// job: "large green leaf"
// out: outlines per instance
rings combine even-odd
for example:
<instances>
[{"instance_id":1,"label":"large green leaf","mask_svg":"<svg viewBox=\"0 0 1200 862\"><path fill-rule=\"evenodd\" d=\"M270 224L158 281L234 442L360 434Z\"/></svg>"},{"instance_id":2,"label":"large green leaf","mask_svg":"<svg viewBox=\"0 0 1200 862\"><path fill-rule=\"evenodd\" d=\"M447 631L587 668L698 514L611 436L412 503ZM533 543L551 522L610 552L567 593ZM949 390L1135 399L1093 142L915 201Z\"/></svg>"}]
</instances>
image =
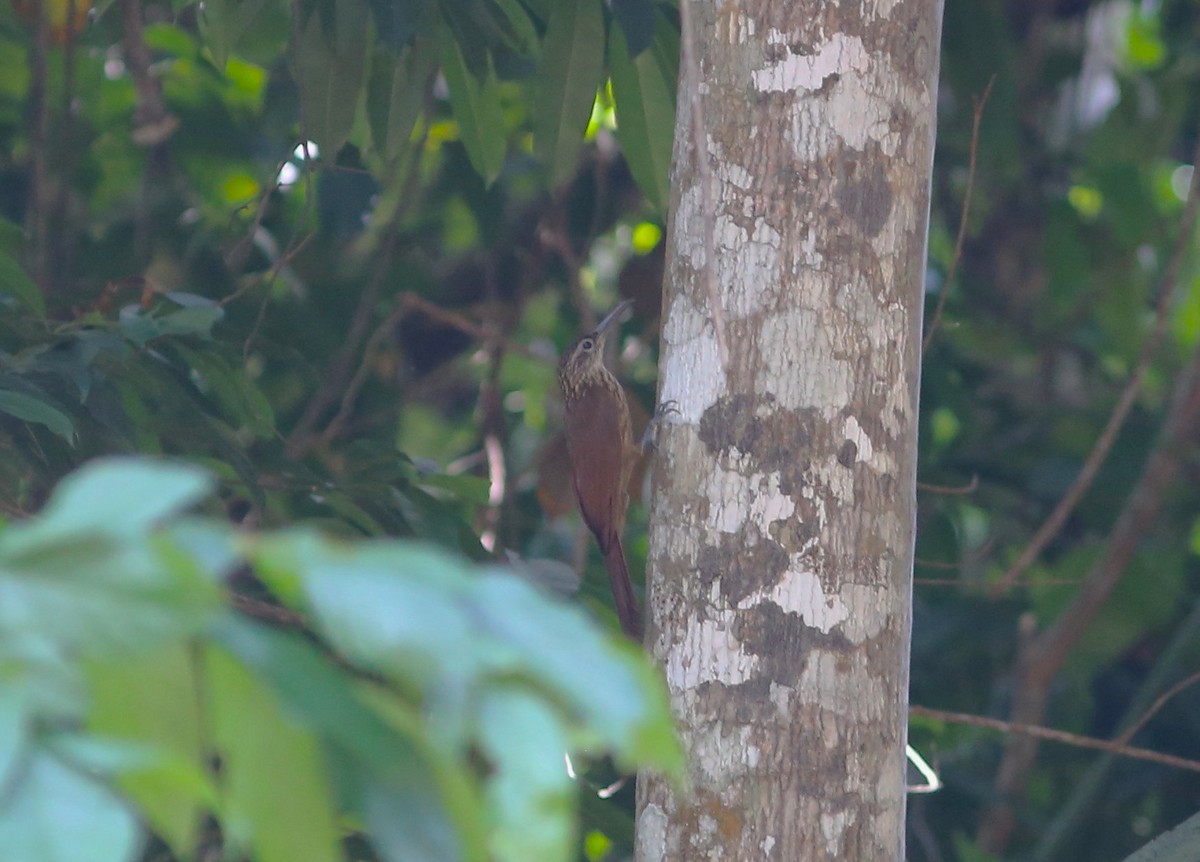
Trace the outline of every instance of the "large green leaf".
<instances>
[{"instance_id":1,"label":"large green leaf","mask_svg":"<svg viewBox=\"0 0 1200 862\"><path fill-rule=\"evenodd\" d=\"M62 482L41 516L13 525L0 534L0 642L27 655L102 654L115 649L145 648L199 630L218 605L218 587L193 557L164 536L150 536L149 530L203 495L209 488L207 476L185 465L112 458L92 464Z\"/></svg>"},{"instance_id":2,"label":"large green leaf","mask_svg":"<svg viewBox=\"0 0 1200 862\"><path fill-rule=\"evenodd\" d=\"M12 541L25 548L36 538L40 543L52 539L75 540L86 534L107 534L127 538L146 531L199 501L212 490L212 479L203 471L182 462L141 458L106 458L94 460L62 481L39 517L15 526L0 539L0 552L13 550Z\"/></svg>"},{"instance_id":3,"label":"large green leaf","mask_svg":"<svg viewBox=\"0 0 1200 862\"><path fill-rule=\"evenodd\" d=\"M155 652L89 666L92 698L88 729L100 736L124 739L149 746L152 754L146 767L130 771L118 780L122 788L140 806L149 824L182 859L194 848L204 807L214 808L215 798L204 773L205 744L199 695L202 685L195 674L191 651L181 642Z\"/></svg>"},{"instance_id":4,"label":"large green leaf","mask_svg":"<svg viewBox=\"0 0 1200 862\"><path fill-rule=\"evenodd\" d=\"M499 99L499 87L489 61L483 79L479 80L469 71L461 46L448 29L443 29L441 39L441 59L443 72L449 89L451 106L460 137L473 167L488 185L496 180L503 165L507 147L503 115Z\"/></svg>"},{"instance_id":5,"label":"large green leaf","mask_svg":"<svg viewBox=\"0 0 1200 862\"><path fill-rule=\"evenodd\" d=\"M298 859L331 862L341 859L338 829L332 811L333 799L316 737L304 724L283 710L274 693L224 650L211 648L206 657L206 690L212 718L213 739L221 758L222 822L227 835L234 847L253 847L256 862L291 862Z\"/></svg>"},{"instance_id":6,"label":"large green leaf","mask_svg":"<svg viewBox=\"0 0 1200 862\"><path fill-rule=\"evenodd\" d=\"M284 709L326 740L341 763L337 784L366 821L371 840L388 862L437 862L462 859L481 862L484 857L482 810L469 791L469 781L452 759L428 743L424 726L414 720L396 721L399 710L389 710L387 722L347 680L306 641L228 617L216 629L219 640L272 685Z\"/></svg>"},{"instance_id":7,"label":"large green leaf","mask_svg":"<svg viewBox=\"0 0 1200 862\"><path fill-rule=\"evenodd\" d=\"M612 27L609 34L609 63L618 124L618 135L631 172L643 192L660 213L665 213L669 203L669 177L674 134L675 104L679 58L679 34L660 12L651 48L631 60L623 29Z\"/></svg>"},{"instance_id":8,"label":"large green leaf","mask_svg":"<svg viewBox=\"0 0 1200 862\"><path fill-rule=\"evenodd\" d=\"M32 395L0 388L0 412L6 413L24 421L42 425L69 442L75 442L76 430L72 419L56 407Z\"/></svg>"},{"instance_id":9,"label":"large green leaf","mask_svg":"<svg viewBox=\"0 0 1200 862\"><path fill-rule=\"evenodd\" d=\"M528 583L506 572L474 572L446 553L416 543L373 541L354 544L333 543L312 532L295 531L249 544L250 555L262 577L280 595L312 615L316 628L336 649L359 665L386 675L435 704L442 718L435 735L451 747L466 744L470 728L461 721L470 708L470 692L494 676L517 675L531 681L568 709L566 719L579 727L591 740L632 766L639 760L670 771L680 768L680 755L671 730L665 690L657 674L635 650L592 625L578 609L549 600Z\"/></svg>"},{"instance_id":10,"label":"large green leaf","mask_svg":"<svg viewBox=\"0 0 1200 862\"><path fill-rule=\"evenodd\" d=\"M549 166L553 185L558 186L569 178L575 170L583 136L603 74L604 22L601 0L558 0L551 9L542 50L542 59L532 105L535 135L535 152L542 161Z\"/></svg>"},{"instance_id":11,"label":"large green leaf","mask_svg":"<svg viewBox=\"0 0 1200 862\"><path fill-rule=\"evenodd\" d=\"M332 161L353 128L366 63L368 10L363 0L336 0L335 25L331 34L322 26L321 15L311 15L304 26L293 56L295 75L300 88L303 131L319 148L324 158Z\"/></svg>"},{"instance_id":12,"label":"large green leaf","mask_svg":"<svg viewBox=\"0 0 1200 862\"><path fill-rule=\"evenodd\" d=\"M386 49L377 49L374 56L367 92L367 112L373 143L377 151L390 161L407 152L415 124L423 109L427 83L436 66L436 53L434 40L420 36L398 57Z\"/></svg>"},{"instance_id":13,"label":"large green leaf","mask_svg":"<svg viewBox=\"0 0 1200 862\"><path fill-rule=\"evenodd\" d=\"M311 532L293 531L253 544L251 556L264 579L283 595L303 593L303 606L311 612L319 629L342 654L369 669L392 674L414 685L461 689L479 665L472 651L472 632L462 597L468 577L462 563L444 552L422 545L379 542L345 545L332 543Z\"/></svg>"},{"instance_id":14,"label":"large green leaf","mask_svg":"<svg viewBox=\"0 0 1200 862\"><path fill-rule=\"evenodd\" d=\"M253 381L249 379L244 368L232 366L223 356L212 350L194 350L182 344L174 344L173 348L187 364L198 384L220 404L230 423L236 427L249 428L258 439L268 439L276 435L274 417L270 403Z\"/></svg>"},{"instance_id":15,"label":"large green leaf","mask_svg":"<svg viewBox=\"0 0 1200 862\"><path fill-rule=\"evenodd\" d=\"M574 857L577 835L576 813L574 809L575 791L563 763L563 752L570 749L569 735L560 716L545 698L513 686L490 688L480 699L479 724L482 751L489 760L493 771L488 784L489 806L496 820L489 843L493 858L507 862L523 862L534 859L550 862L566 862Z\"/></svg>"},{"instance_id":16,"label":"large green leaf","mask_svg":"<svg viewBox=\"0 0 1200 862\"><path fill-rule=\"evenodd\" d=\"M286 40L287 25L286 0L203 0L197 18L200 30L218 68L224 70L230 55L252 44L259 50L252 50L250 59L260 62L266 49L255 44L263 40L269 45Z\"/></svg>"},{"instance_id":17,"label":"large green leaf","mask_svg":"<svg viewBox=\"0 0 1200 862\"><path fill-rule=\"evenodd\" d=\"M523 673L570 706L571 714L580 718L585 731L626 766L649 765L677 775L683 766L682 753L673 734L666 690L658 671L649 665L640 651L592 625L578 608L550 601L526 582L502 571L482 575L472 595L473 614L479 632L495 644L484 650L494 672Z\"/></svg>"},{"instance_id":18,"label":"large green leaf","mask_svg":"<svg viewBox=\"0 0 1200 862\"><path fill-rule=\"evenodd\" d=\"M116 795L93 778L76 771L42 748L37 747L28 752L21 769L0 797L0 845L4 859L14 862L79 862L82 858L92 862L130 862L140 841L135 815Z\"/></svg>"}]
</instances>

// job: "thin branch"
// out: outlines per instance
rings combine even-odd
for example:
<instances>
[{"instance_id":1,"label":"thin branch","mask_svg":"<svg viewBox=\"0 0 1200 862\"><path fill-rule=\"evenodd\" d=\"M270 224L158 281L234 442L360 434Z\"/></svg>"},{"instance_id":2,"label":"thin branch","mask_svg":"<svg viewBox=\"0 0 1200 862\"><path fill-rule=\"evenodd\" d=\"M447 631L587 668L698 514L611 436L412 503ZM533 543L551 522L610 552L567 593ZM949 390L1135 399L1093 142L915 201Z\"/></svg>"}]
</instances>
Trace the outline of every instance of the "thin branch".
<instances>
[{"instance_id":1,"label":"thin branch","mask_svg":"<svg viewBox=\"0 0 1200 862\"><path fill-rule=\"evenodd\" d=\"M1160 437L1114 526L1101 556L1086 576L1075 597L1051 626L1018 649L1013 700L1013 718L1028 723L1037 723L1044 715L1052 683L1075 647L1125 573L1141 540L1155 528L1165 494L1175 482L1200 430L1200 348L1196 349L1188 366L1179 375ZM1013 820L1011 801L1023 791L1036 758L1036 739L1009 739L996 779L996 804L986 813L978 835L983 846L1001 847Z\"/></svg>"},{"instance_id":2,"label":"thin branch","mask_svg":"<svg viewBox=\"0 0 1200 862\"><path fill-rule=\"evenodd\" d=\"M145 42L142 18L142 3L138 0L121 0L123 15L123 34L124 62L136 91L136 104L134 114L134 128L131 134L132 141L139 146L147 148L157 148L178 129L181 122L167 111L159 82L151 73L151 59L149 50Z\"/></svg>"},{"instance_id":3,"label":"thin branch","mask_svg":"<svg viewBox=\"0 0 1200 862\"><path fill-rule=\"evenodd\" d=\"M376 348L398 324L406 312L404 305L398 305L379 325L368 340L361 361L346 387L340 402L338 411L319 437L323 443L329 443L340 434L353 409L359 394L369 375Z\"/></svg>"},{"instance_id":4,"label":"thin branch","mask_svg":"<svg viewBox=\"0 0 1200 862\"><path fill-rule=\"evenodd\" d=\"M693 0L681 0L679 7L681 31L681 61L688 85L679 87L680 93L693 96L689 101L688 109L691 133L702 197L705 250L703 275L710 311L710 319L714 329L721 370L727 369L729 356L723 308L718 284L716 260L717 241L716 232L716 206L713 194L713 176L709 159L706 125L704 115L701 70L694 51L695 35L691 4Z\"/></svg>"},{"instance_id":5,"label":"thin branch","mask_svg":"<svg viewBox=\"0 0 1200 862\"><path fill-rule=\"evenodd\" d=\"M33 274L43 295L49 295L51 285L49 264L51 253L49 217L50 197L49 161L51 136L50 129L49 84L47 55L49 46L48 10L45 3L32 3L36 17L29 61L30 77L28 88L28 120L32 161L32 179L26 220L31 237Z\"/></svg>"},{"instance_id":6,"label":"thin branch","mask_svg":"<svg viewBox=\"0 0 1200 862\"><path fill-rule=\"evenodd\" d=\"M946 486L917 482L916 487L918 491L922 491L944 495L964 495L972 493L979 488L979 479L978 475L973 475L969 483L962 486Z\"/></svg>"},{"instance_id":7,"label":"thin branch","mask_svg":"<svg viewBox=\"0 0 1200 862\"><path fill-rule=\"evenodd\" d=\"M1157 698L1150 708L1113 741L1119 744L1126 744L1142 729L1165 704L1178 694L1200 681L1200 672L1197 672L1177 683Z\"/></svg>"},{"instance_id":8,"label":"thin branch","mask_svg":"<svg viewBox=\"0 0 1200 862\"><path fill-rule=\"evenodd\" d=\"M1090 488L1133 406L1166 331L1169 314L1180 281L1179 272L1193 237L1200 198L1200 146L1193 158L1194 169L1188 198L1182 217L1179 235L1164 275L1153 329L1143 345L1137 362L1106 425L1072 484L1030 542L1002 577L995 588L996 595L1005 590L1039 557L1046 547L1058 534L1080 500Z\"/></svg>"},{"instance_id":9,"label":"thin branch","mask_svg":"<svg viewBox=\"0 0 1200 862\"><path fill-rule=\"evenodd\" d=\"M233 608L250 617L266 622L290 628L304 628L308 627L308 621L303 614L278 605L262 601L240 593L229 593L229 601Z\"/></svg>"},{"instance_id":10,"label":"thin branch","mask_svg":"<svg viewBox=\"0 0 1200 862\"><path fill-rule=\"evenodd\" d=\"M967 177L957 234L954 253L940 292L937 303L922 345L922 355L927 351L941 321L948 294L956 276L962 257L975 180L980 129L983 113L996 78L994 73L989 80L981 96L975 98L972 130Z\"/></svg>"},{"instance_id":11,"label":"thin branch","mask_svg":"<svg viewBox=\"0 0 1200 862\"><path fill-rule=\"evenodd\" d=\"M456 329L480 341L498 343L507 351L514 352L528 358L552 364L553 358L532 351L524 345L506 338L498 331L487 325L477 323L433 303L413 293L406 292L399 295L398 300L406 310L418 310L438 322Z\"/></svg>"},{"instance_id":12,"label":"thin branch","mask_svg":"<svg viewBox=\"0 0 1200 862\"><path fill-rule=\"evenodd\" d=\"M1126 757L1152 762L1188 771L1200 772L1200 761L1193 760L1142 748L1129 746L1119 741L1099 739L1037 725L1008 721L965 713L943 711L910 704L909 711L910 716L933 719L948 723L965 725L996 730L1006 734L1026 736L1031 738L1056 742L1076 747L1103 751Z\"/></svg>"},{"instance_id":13,"label":"thin branch","mask_svg":"<svg viewBox=\"0 0 1200 862\"><path fill-rule=\"evenodd\" d=\"M967 589L989 590L994 585L988 581L965 580L961 578L914 578L914 584L922 586L953 587ZM1083 581L1079 578L1047 578L1043 579L1021 581L1013 586L1030 589L1044 587L1078 587ZM926 561L918 559L914 562L920 566L937 569L951 569L958 568L962 563L948 563L936 561Z\"/></svg>"}]
</instances>

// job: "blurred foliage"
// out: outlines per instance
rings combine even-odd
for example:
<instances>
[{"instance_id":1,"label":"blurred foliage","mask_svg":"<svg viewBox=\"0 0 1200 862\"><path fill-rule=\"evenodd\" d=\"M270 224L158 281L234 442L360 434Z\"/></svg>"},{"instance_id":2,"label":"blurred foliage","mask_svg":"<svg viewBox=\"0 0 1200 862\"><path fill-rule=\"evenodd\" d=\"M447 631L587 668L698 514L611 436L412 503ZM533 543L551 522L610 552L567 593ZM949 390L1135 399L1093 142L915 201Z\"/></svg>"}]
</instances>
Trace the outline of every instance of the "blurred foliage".
<instances>
[{"instance_id":1,"label":"blurred foliage","mask_svg":"<svg viewBox=\"0 0 1200 862\"><path fill-rule=\"evenodd\" d=\"M633 646L599 631L577 610L546 600L534 587L502 570L475 571L439 548L398 540L336 541L308 528L250 534L219 520L181 517L181 511L212 493L214 482L199 468L160 461L98 459L62 482L40 515L0 532L0 748L0 847L13 860L129 860L143 840L141 821L154 831L153 857L205 858L207 846L259 860L343 860L342 836L361 833L369 842L353 858L501 860L572 859L579 840L575 811L579 789L563 767L564 754L612 753L621 768L647 764L678 775L681 757L673 737L664 687ZM255 573L283 604L240 604L241 614L222 603L223 582ZM295 618L306 619L319 643L281 624Z\"/></svg>"},{"instance_id":2,"label":"blurred foliage","mask_svg":"<svg viewBox=\"0 0 1200 862\"><path fill-rule=\"evenodd\" d=\"M616 628L598 558L574 515L553 379L556 351L620 297L636 302L617 360L641 418L652 403L679 33L674 4L634 0L119 0L0 3L0 505L13 522L0 537L0 780L5 788L0 847L43 847L36 859L69 859L86 837L94 859L193 857L220 844L253 859L302 858L621 858L630 852L633 794L594 795L618 776L610 762L588 760L566 784L561 752L615 752L619 764L675 765L656 689L628 650L506 576L463 563L495 558ZM929 308L946 295L946 315L924 359L920 477L970 493L920 495L917 584L912 677L914 703L1005 716L1019 622L1052 620L1097 556L1161 426L1174 379L1200 338L1200 266L1188 256L1165 344L1095 485L1018 589L996 601L985 592L1047 517L1099 435L1146 339L1186 193L1200 120L1200 18L1190 0L947 3L929 262ZM1150 538L1054 690L1049 723L1105 736L1200 664L1200 484L1193 452ZM1200 809L1200 780L1166 768L1045 745L1012 838L1013 859L1115 859ZM939 764L947 789L912 807L910 859L985 859L974 833L990 798L1001 741L977 729L915 721L911 741ZM1200 745L1196 691L1175 697L1134 742L1185 756ZM965 250L953 282L947 283L967 178L974 100L996 76L982 120ZM173 465L119 462L73 478L36 519L59 480L92 457L125 453L171 456ZM646 548L636 510L626 542L637 577ZM79 815L68 830L53 813L68 802ZM178 517L201 499L209 520Z\"/></svg>"}]
</instances>

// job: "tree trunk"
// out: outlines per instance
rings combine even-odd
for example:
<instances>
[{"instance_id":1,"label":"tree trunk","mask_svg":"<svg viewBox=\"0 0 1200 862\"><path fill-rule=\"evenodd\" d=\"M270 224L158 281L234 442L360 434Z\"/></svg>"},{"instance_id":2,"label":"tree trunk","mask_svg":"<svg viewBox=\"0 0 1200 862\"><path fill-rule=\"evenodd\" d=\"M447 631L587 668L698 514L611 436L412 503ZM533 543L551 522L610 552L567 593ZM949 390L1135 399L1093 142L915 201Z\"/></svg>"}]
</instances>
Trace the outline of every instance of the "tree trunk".
<instances>
[{"instance_id":1,"label":"tree trunk","mask_svg":"<svg viewBox=\"0 0 1200 862\"><path fill-rule=\"evenodd\" d=\"M690 3L693 57L681 70L660 370L661 402L676 402L659 436L650 534L649 647L664 667L691 765L692 787L679 793L652 775L639 783L638 860L886 860L903 858L906 721L920 340L941 2L736 3ZM691 112L703 93L701 123ZM707 166L696 161L700 137Z\"/></svg>"}]
</instances>

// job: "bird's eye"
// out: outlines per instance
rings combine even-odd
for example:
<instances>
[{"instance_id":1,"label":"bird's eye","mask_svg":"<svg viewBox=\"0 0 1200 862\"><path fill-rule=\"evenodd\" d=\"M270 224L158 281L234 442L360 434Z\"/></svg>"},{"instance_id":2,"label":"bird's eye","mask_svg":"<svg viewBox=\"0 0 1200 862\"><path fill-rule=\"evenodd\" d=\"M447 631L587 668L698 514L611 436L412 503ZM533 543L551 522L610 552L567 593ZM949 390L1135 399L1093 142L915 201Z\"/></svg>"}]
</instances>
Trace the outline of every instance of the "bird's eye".
<instances>
[{"instance_id":1,"label":"bird's eye","mask_svg":"<svg viewBox=\"0 0 1200 862\"><path fill-rule=\"evenodd\" d=\"M579 343L582 350L589 351L594 349L594 343L593 339L589 338L585 338Z\"/></svg>"}]
</instances>

